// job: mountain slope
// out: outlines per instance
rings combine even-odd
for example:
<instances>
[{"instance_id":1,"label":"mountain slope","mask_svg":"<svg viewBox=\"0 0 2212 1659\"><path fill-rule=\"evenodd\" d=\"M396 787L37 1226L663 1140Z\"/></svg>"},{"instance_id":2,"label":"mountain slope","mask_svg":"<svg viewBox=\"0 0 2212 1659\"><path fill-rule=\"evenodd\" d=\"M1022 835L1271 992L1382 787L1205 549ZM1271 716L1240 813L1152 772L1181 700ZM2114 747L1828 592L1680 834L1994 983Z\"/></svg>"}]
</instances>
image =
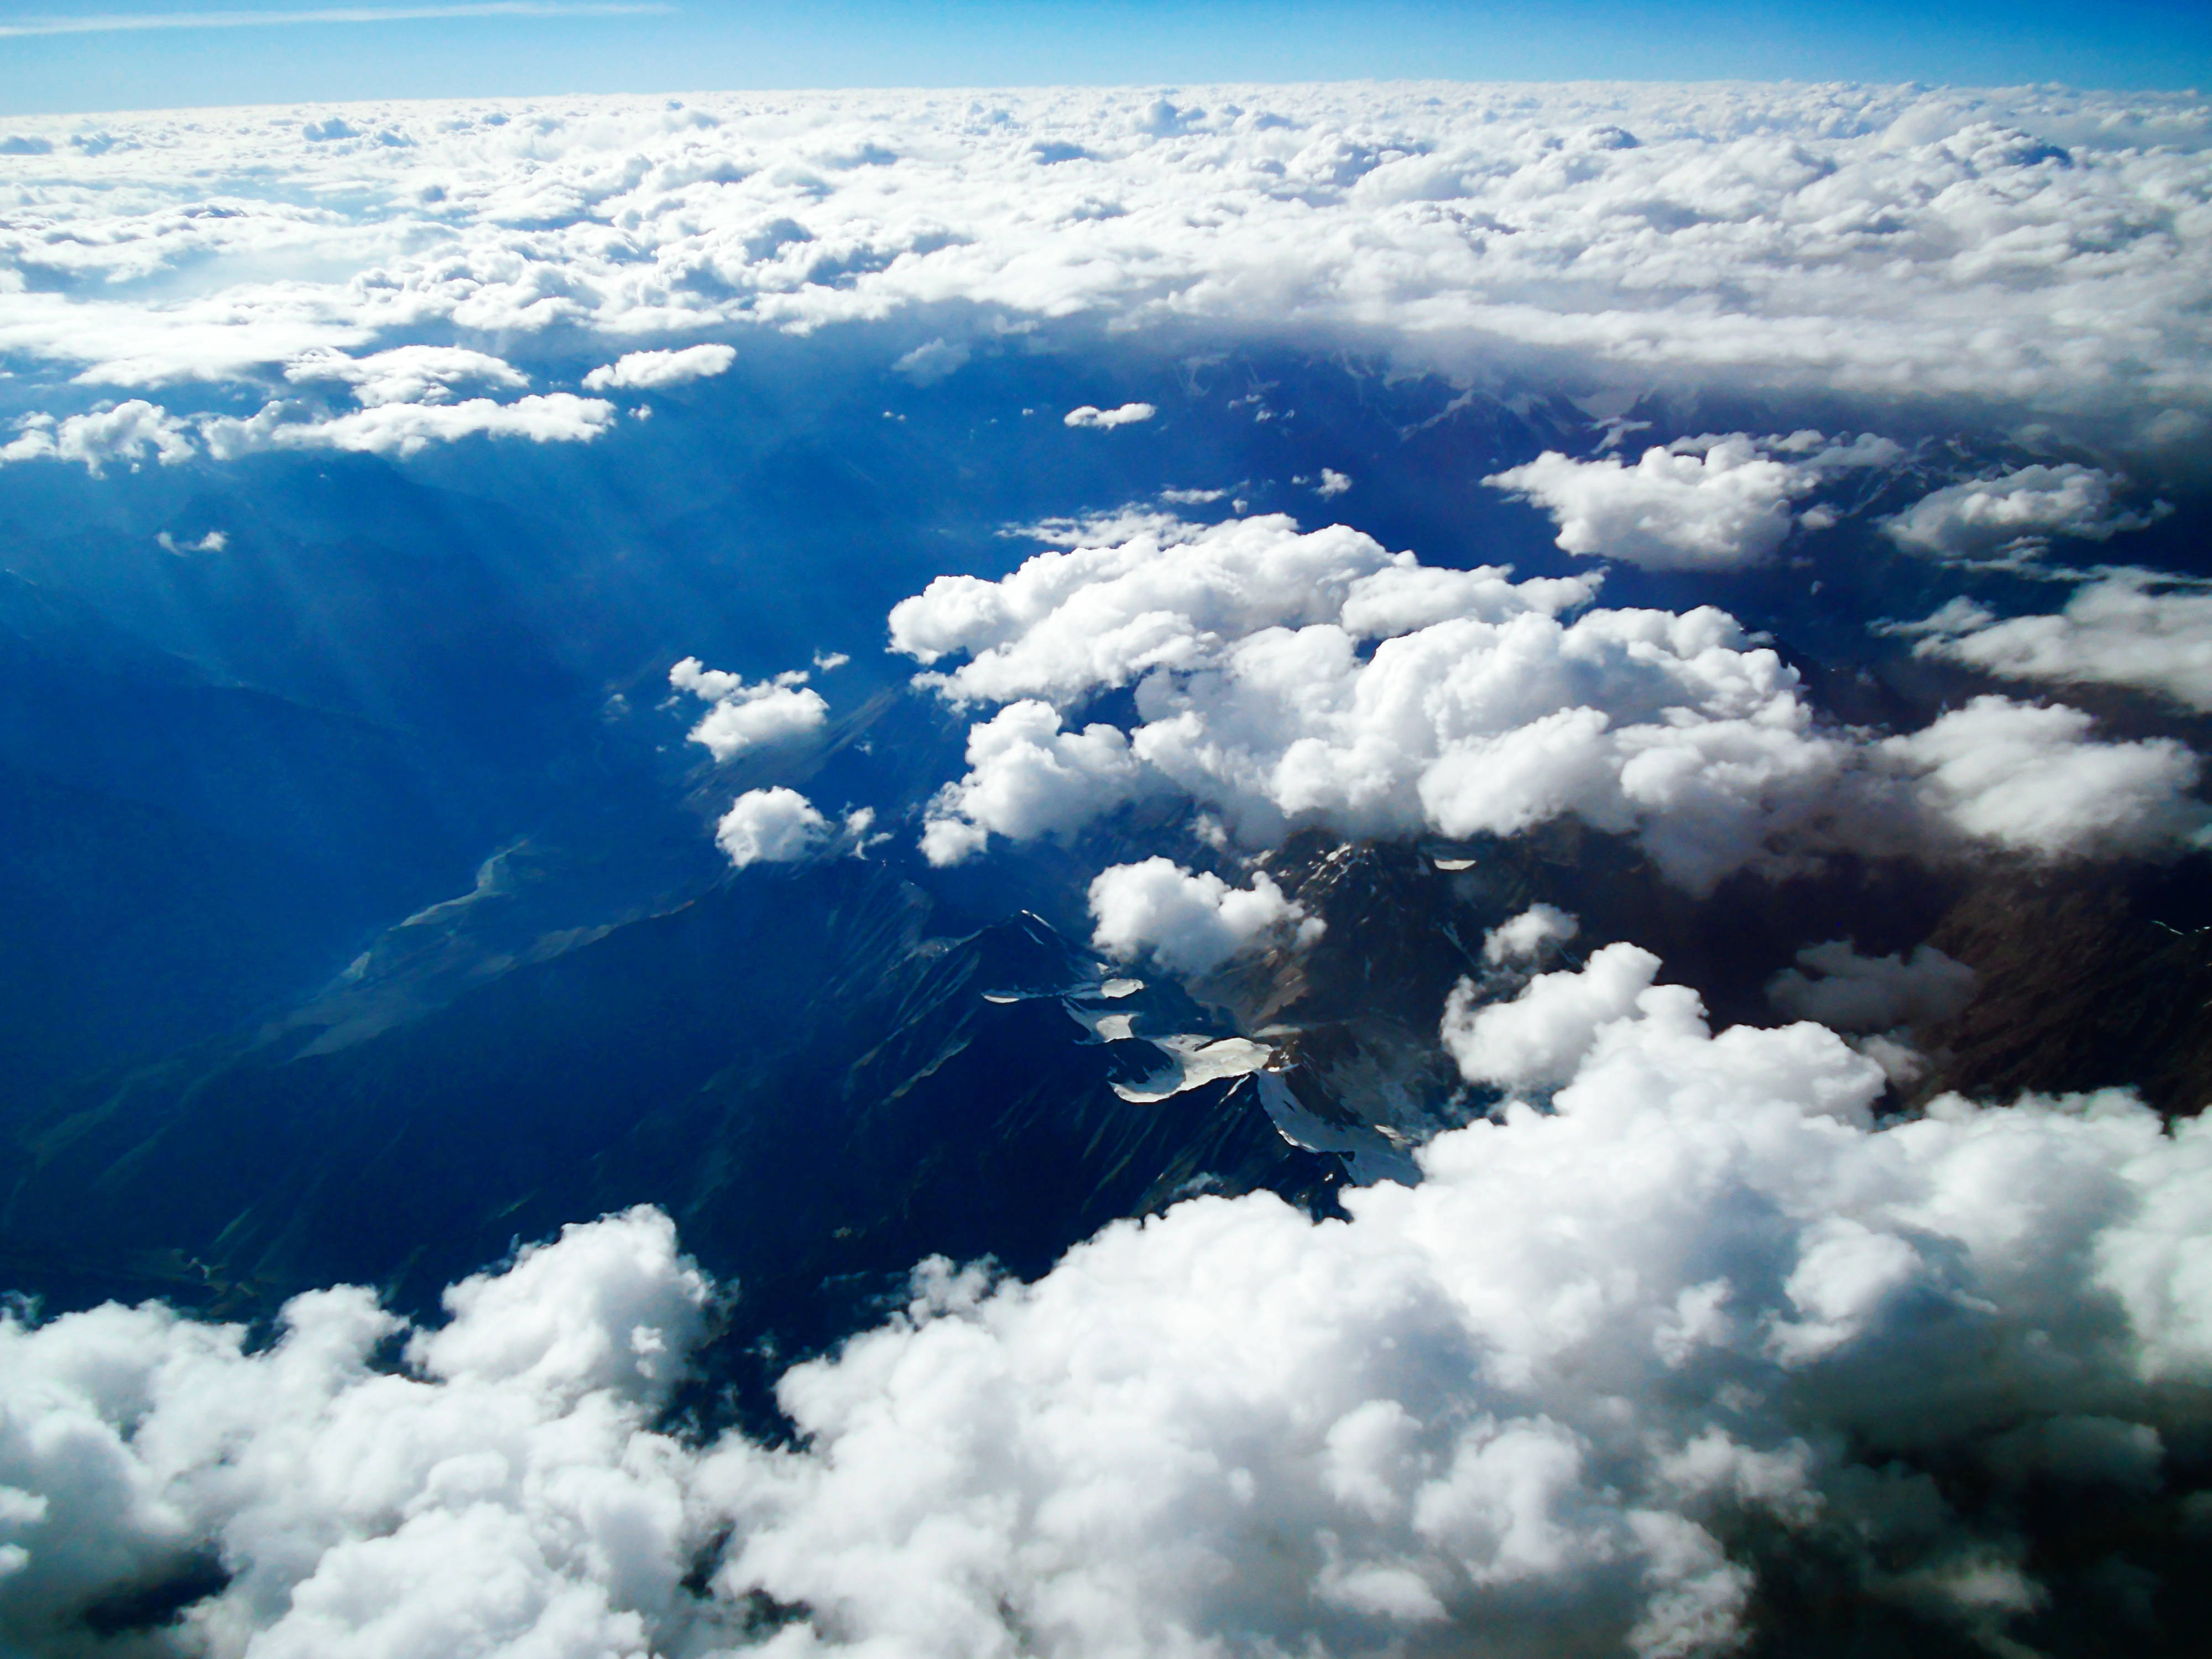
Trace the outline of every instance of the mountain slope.
<instances>
[{"instance_id":1,"label":"mountain slope","mask_svg":"<svg viewBox=\"0 0 2212 1659\"><path fill-rule=\"evenodd\" d=\"M1249 1088L1217 1082L1151 1104L1126 1101L1111 1086L1134 1062L1091 1040L1051 994L1096 969L1040 921L1024 915L957 939L933 937L930 902L889 872L848 860L786 875L746 872L666 913L619 927L550 960L522 965L421 1018L331 1052L314 1052L312 1028L149 1066L23 1124L0 1218L0 1245L16 1285L67 1301L131 1285L236 1312L264 1311L290 1291L339 1279L380 1284L401 1307L423 1308L449 1280L569 1221L647 1200L670 1208L702 1262L744 1287L736 1328L785 1347L826 1341L923 1255L988 1256L1032 1273L1114 1216L1142 1213L1186 1191L1272 1189L1323 1210L1340 1175L1334 1160L1296 1151L1276 1134Z\"/></svg>"}]
</instances>

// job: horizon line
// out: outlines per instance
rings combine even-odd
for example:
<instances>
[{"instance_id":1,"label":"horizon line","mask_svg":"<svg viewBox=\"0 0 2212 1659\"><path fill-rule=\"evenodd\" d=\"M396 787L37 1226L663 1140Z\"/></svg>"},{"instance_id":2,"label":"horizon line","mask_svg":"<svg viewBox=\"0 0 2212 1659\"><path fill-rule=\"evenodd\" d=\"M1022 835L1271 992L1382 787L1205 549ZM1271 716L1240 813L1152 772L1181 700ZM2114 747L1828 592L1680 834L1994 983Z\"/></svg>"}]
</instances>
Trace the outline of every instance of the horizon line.
<instances>
[{"instance_id":1,"label":"horizon line","mask_svg":"<svg viewBox=\"0 0 2212 1659\"><path fill-rule=\"evenodd\" d=\"M361 5L279 11L228 10L200 12L100 14L80 17L50 16L0 24L0 38L133 33L166 29L204 29L359 23L487 17L613 16L671 14L678 9L665 0L453 0L449 3L389 6Z\"/></svg>"}]
</instances>

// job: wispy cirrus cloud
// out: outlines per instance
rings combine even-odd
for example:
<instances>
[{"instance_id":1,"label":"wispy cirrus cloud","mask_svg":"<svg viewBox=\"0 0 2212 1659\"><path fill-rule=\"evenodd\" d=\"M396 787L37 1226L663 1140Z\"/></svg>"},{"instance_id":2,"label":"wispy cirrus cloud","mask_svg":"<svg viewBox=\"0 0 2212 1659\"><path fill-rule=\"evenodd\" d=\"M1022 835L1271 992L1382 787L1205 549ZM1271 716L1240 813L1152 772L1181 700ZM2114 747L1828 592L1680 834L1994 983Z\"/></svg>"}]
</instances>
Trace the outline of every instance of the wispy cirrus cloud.
<instances>
[{"instance_id":1,"label":"wispy cirrus cloud","mask_svg":"<svg viewBox=\"0 0 2212 1659\"><path fill-rule=\"evenodd\" d=\"M236 9L188 12L51 15L0 23L0 38L120 33L163 29L201 29L309 24L346 24L484 17L614 16L668 14L676 8L653 0L464 0L459 3L402 6L343 6L270 11Z\"/></svg>"}]
</instances>

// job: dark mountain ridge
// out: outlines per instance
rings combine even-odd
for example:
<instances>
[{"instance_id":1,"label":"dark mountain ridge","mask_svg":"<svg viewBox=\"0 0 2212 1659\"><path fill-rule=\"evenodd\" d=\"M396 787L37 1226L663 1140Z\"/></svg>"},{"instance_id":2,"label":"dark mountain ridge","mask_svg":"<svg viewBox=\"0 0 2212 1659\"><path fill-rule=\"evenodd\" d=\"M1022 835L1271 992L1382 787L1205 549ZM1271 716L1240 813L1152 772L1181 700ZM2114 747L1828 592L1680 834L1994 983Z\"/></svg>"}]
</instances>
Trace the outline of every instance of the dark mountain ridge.
<instances>
[{"instance_id":1,"label":"dark mountain ridge","mask_svg":"<svg viewBox=\"0 0 2212 1659\"><path fill-rule=\"evenodd\" d=\"M833 1340L923 1256L986 1257L1030 1275L1114 1217L1144 1213L1191 1191L1271 1189L1319 1212L1332 1208L1339 1164L1285 1144L1245 1085L1215 1082L1152 1103L1115 1094L1149 1044L1093 1042L1053 994L1098 975L1091 959L1027 915L957 938L934 935L933 902L890 870L845 859L792 873L742 872L666 912L620 926L546 961L522 963L426 1014L331 1052L314 1052L312 1027L182 1054L71 1097L14 1125L15 1173L0 1203L0 1249L12 1279L62 1305L111 1294L160 1294L229 1316L264 1314L292 1291L340 1280L377 1284L398 1308L427 1311L445 1284L568 1222L643 1201L666 1206L702 1263L743 1287L733 1332L785 1352ZM1203 1012L1163 991L1153 997L1153 1024L1203 1023Z\"/></svg>"}]
</instances>

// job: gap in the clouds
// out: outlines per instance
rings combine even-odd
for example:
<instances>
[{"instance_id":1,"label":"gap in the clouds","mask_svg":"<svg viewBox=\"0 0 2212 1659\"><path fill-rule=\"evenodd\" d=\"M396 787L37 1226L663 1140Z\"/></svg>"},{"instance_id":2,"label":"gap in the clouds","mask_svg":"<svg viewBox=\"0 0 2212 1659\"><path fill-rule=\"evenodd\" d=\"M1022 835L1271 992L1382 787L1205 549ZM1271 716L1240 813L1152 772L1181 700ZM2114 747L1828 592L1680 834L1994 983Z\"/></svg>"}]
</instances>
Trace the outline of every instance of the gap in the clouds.
<instances>
[{"instance_id":1,"label":"gap in the clouds","mask_svg":"<svg viewBox=\"0 0 2212 1659\"><path fill-rule=\"evenodd\" d=\"M134 1637L141 1638L173 1626L181 1613L192 1606L222 1594L234 1580L216 1552L209 1550L186 1559L179 1568L151 1584L136 1585L94 1601L77 1616L87 1631L106 1643Z\"/></svg>"}]
</instances>

